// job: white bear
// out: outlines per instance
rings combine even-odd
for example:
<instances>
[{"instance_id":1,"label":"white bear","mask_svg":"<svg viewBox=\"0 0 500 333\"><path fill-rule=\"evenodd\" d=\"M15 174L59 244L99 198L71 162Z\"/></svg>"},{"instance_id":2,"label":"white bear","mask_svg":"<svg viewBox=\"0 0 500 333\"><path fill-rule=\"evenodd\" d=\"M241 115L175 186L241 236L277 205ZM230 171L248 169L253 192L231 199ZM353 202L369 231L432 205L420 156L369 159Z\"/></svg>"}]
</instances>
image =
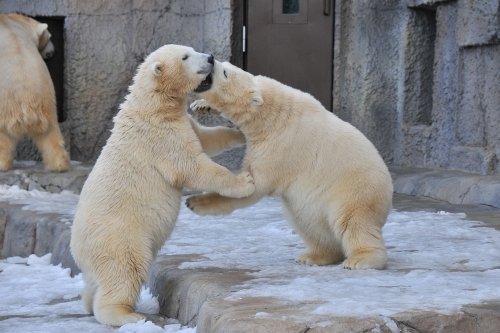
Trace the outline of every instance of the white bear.
<instances>
[{"instance_id":1,"label":"white bear","mask_svg":"<svg viewBox=\"0 0 500 333\"><path fill-rule=\"evenodd\" d=\"M280 196L286 209L291 224L308 246L308 251L296 259L299 263L322 265L337 263L343 260L343 266L348 269L384 269L387 259L386 250L381 231L392 205L392 181L385 163L372 143L356 128L327 111L317 100L310 95L263 76L254 76L228 63L215 63L212 88L200 94L203 99L193 103L191 107L196 110L211 107L217 110L239 127L245 136L247 145L243 166L254 177L256 189L252 196L240 199L232 199L213 193L192 196L186 201L187 206L198 214L227 214L238 208L249 206L267 195Z\"/></svg>"},{"instance_id":2,"label":"white bear","mask_svg":"<svg viewBox=\"0 0 500 333\"><path fill-rule=\"evenodd\" d=\"M56 104L54 87L48 70L42 58L48 57L55 51L50 39L50 34L47 29L47 25L25 16L18 14L0 14L0 72L2 77L0 81L0 171L5 171L12 168L16 145L21 138L28 136L34 141L42 155L45 167L48 171L65 171L69 169L69 156L64 147L64 141L57 122Z\"/></svg>"},{"instance_id":3,"label":"white bear","mask_svg":"<svg viewBox=\"0 0 500 333\"><path fill-rule=\"evenodd\" d=\"M226 128L205 128L197 124L187 115L187 95L196 89L200 91L210 82L213 63L213 56L195 52L192 48L178 45L165 45L149 55L139 67L129 91L115 118L112 133L101 153L82 189L73 224L70 247L73 257L82 271L85 284L82 299L87 308L100 323L118 326L143 319L143 315L134 312L134 306L141 286L146 279L148 270L158 251L172 232L179 212L182 187L186 186L197 190L214 191L226 196L243 197L252 194L254 190L253 179L247 171L237 176L225 168L213 162L202 150L202 145L207 151L214 152L245 141L237 130Z\"/></svg>"}]
</instances>

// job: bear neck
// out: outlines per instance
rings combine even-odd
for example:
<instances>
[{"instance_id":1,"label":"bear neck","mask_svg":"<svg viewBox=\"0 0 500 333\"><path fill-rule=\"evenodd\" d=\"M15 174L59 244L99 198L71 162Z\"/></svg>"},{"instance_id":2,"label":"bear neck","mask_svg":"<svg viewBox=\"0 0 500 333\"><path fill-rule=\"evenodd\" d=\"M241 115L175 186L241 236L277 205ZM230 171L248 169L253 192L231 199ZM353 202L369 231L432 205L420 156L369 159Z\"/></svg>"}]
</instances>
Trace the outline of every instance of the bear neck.
<instances>
[{"instance_id":1,"label":"bear neck","mask_svg":"<svg viewBox=\"0 0 500 333\"><path fill-rule=\"evenodd\" d=\"M173 122L185 117L187 106L187 97L174 97L167 94L159 94L156 92L137 92L131 91L121 109L128 114L133 114L143 121L156 125Z\"/></svg>"}]
</instances>

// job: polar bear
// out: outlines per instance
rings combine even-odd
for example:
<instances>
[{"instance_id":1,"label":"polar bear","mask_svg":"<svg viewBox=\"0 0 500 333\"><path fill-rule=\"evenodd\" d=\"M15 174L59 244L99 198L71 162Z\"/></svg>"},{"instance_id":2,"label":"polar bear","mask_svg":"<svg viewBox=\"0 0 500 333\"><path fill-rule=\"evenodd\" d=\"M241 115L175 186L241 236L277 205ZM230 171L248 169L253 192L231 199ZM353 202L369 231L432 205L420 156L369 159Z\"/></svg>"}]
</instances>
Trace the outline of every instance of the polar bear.
<instances>
[{"instance_id":1,"label":"polar bear","mask_svg":"<svg viewBox=\"0 0 500 333\"><path fill-rule=\"evenodd\" d=\"M196 190L213 191L225 196L242 197L252 194L255 188L252 177L246 172L236 175L214 162L203 152L202 147L213 153L245 141L237 130L226 128L206 128L197 124L187 113L187 95L195 90L200 91L210 82L213 63L213 56L195 52L192 48L178 45L165 45L150 54L139 67L126 97L114 119L112 133L101 153L82 189L73 224L70 246L75 261L82 271L85 285L82 297L85 306L101 323L117 326L143 319L143 315L134 312L134 306L141 286L146 278L148 270L157 252L172 232L179 212L182 186L186 186Z\"/></svg>"},{"instance_id":2,"label":"polar bear","mask_svg":"<svg viewBox=\"0 0 500 333\"><path fill-rule=\"evenodd\" d=\"M254 177L256 189L252 196L239 199L229 198L213 193L191 196L186 203L189 208L200 215L211 214L227 214L239 208L251 205L266 195L280 196L291 224L307 245L308 251L297 258L297 262L307 264L324 265L342 262L345 269L384 269L387 260L386 251L381 231L392 205L392 181L385 163L372 143L356 128L327 111L317 100L310 95L263 76L254 76L228 63L215 63L212 88L200 94L203 99L192 103L193 110L213 107L238 126L245 136L247 145L243 166Z\"/></svg>"},{"instance_id":3,"label":"polar bear","mask_svg":"<svg viewBox=\"0 0 500 333\"><path fill-rule=\"evenodd\" d=\"M25 16L18 14L0 14L0 72L2 76L0 83L0 171L5 171L12 168L16 145L21 138L28 136L34 141L42 155L45 167L48 171L65 171L69 169L69 156L64 147L64 141L57 122L55 92L49 72L42 58L50 57L55 50L50 40L50 34L47 29L47 25Z\"/></svg>"}]
</instances>

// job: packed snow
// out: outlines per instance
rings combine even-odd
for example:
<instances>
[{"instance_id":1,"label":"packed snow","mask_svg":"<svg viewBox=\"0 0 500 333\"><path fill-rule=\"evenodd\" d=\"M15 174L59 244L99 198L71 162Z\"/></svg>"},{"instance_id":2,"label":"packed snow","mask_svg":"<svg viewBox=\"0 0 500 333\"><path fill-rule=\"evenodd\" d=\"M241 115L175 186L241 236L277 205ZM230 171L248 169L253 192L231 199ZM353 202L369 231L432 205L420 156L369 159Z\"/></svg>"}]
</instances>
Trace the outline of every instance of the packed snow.
<instances>
[{"instance_id":1,"label":"packed snow","mask_svg":"<svg viewBox=\"0 0 500 333\"><path fill-rule=\"evenodd\" d=\"M388 249L389 262L387 270L345 270L338 266L307 266L296 264L293 259L305 249L304 244L285 221L279 199L267 198L257 204L224 217L199 217L183 207L180 214L178 224L171 238L161 250L162 254L199 254L198 260L181 264L180 268L187 270L206 267L237 268L253 270L253 279L240 286L229 298L234 299L251 296L266 296L282 299L292 304L314 303L313 315L378 315L386 317L407 310L430 310L446 313L459 311L462 305L479 303L500 298L498 283L500 279L500 232L479 222L466 220L465 214L392 211L383 231ZM120 332L195 332L195 328L184 327L172 321L162 328L148 321L131 324L115 329L98 324L93 317L86 314L78 295L82 287L81 275L71 278L68 269L50 265L50 256L27 258L10 258L0 261L0 332L61 332L65 331ZM68 192L57 194L21 190L16 187L0 186L0 200L26 204L26 209L43 212L56 212L69 216L73 214L79 196ZM153 313L158 311L157 301L144 289L139 304L139 311ZM273 315L260 311L256 316L263 317Z\"/></svg>"}]
</instances>

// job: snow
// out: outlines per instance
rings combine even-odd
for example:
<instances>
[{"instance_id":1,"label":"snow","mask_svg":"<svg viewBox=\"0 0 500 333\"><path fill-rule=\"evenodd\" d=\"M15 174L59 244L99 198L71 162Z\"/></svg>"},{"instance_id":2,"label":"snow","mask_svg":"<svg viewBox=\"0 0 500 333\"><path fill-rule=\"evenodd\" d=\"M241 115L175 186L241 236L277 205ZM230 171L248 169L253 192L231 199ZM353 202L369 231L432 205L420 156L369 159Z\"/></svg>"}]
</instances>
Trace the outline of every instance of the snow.
<instances>
[{"instance_id":1,"label":"snow","mask_svg":"<svg viewBox=\"0 0 500 333\"><path fill-rule=\"evenodd\" d=\"M388 249L389 262L387 270L345 270L338 266L307 266L296 264L293 259L306 248L285 220L278 199L266 198L257 204L224 217L198 217L183 206L178 224L171 238L161 250L161 254L199 254L197 261L182 263L179 267L186 270L209 267L250 269L254 278L243 284L231 294L230 299L264 296L282 299L291 304L315 304L313 315L377 315L385 318L386 326L393 330L390 315L409 310L426 310L448 313L459 311L463 304L475 304L494 299L500 299L498 284L500 280L500 232L479 222L467 220L465 214L441 212L404 212L392 211L383 231ZM12 257L0 261L0 332L45 332L49 333L70 331L115 332L195 332L195 328L182 327L179 323L170 321L162 328L147 321L126 325L116 329L98 324L92 316L87 315L78 297L83 282L80 275L72 278L68 269L50 265L50 256L38 257L33 255L27 258ZM70 217L74 211L79 196L69 192L55 194L34 191L28 192L15 187L0 186L0 201L21 202L30 210L59 213ZM140 295L139 310L148 313L157 313L158 303L145 288ZM270 317L272 313L258 312L255 317Z\"/></svg>"},{"instance_id":2,"label":"snow","mask_svg":"<svg viewBox=\"0 0 500 333\"><path fill-rule=\"evenodd\" d=\"M50 253L42 257L32 255L27 258L12 257L0 261L0 293L1 297L0 306L0 332L39 332L50 333L71 331L80 332L93 332L97 333L120 332L162 333L171 332L194 333L195 329L183 327L177 323L168 324L163 328L155 325L151 322L144 321L130 325L125 325L118 329L101 325L95 321L94 317L87 314L78 296L83 286L81 274L73 278L70 275L70 270L57 266L50 265ZM159 310L158 302L147 289L143 288L137 306L140 312L156 314Z\"/></svg>"}]
</instances>

